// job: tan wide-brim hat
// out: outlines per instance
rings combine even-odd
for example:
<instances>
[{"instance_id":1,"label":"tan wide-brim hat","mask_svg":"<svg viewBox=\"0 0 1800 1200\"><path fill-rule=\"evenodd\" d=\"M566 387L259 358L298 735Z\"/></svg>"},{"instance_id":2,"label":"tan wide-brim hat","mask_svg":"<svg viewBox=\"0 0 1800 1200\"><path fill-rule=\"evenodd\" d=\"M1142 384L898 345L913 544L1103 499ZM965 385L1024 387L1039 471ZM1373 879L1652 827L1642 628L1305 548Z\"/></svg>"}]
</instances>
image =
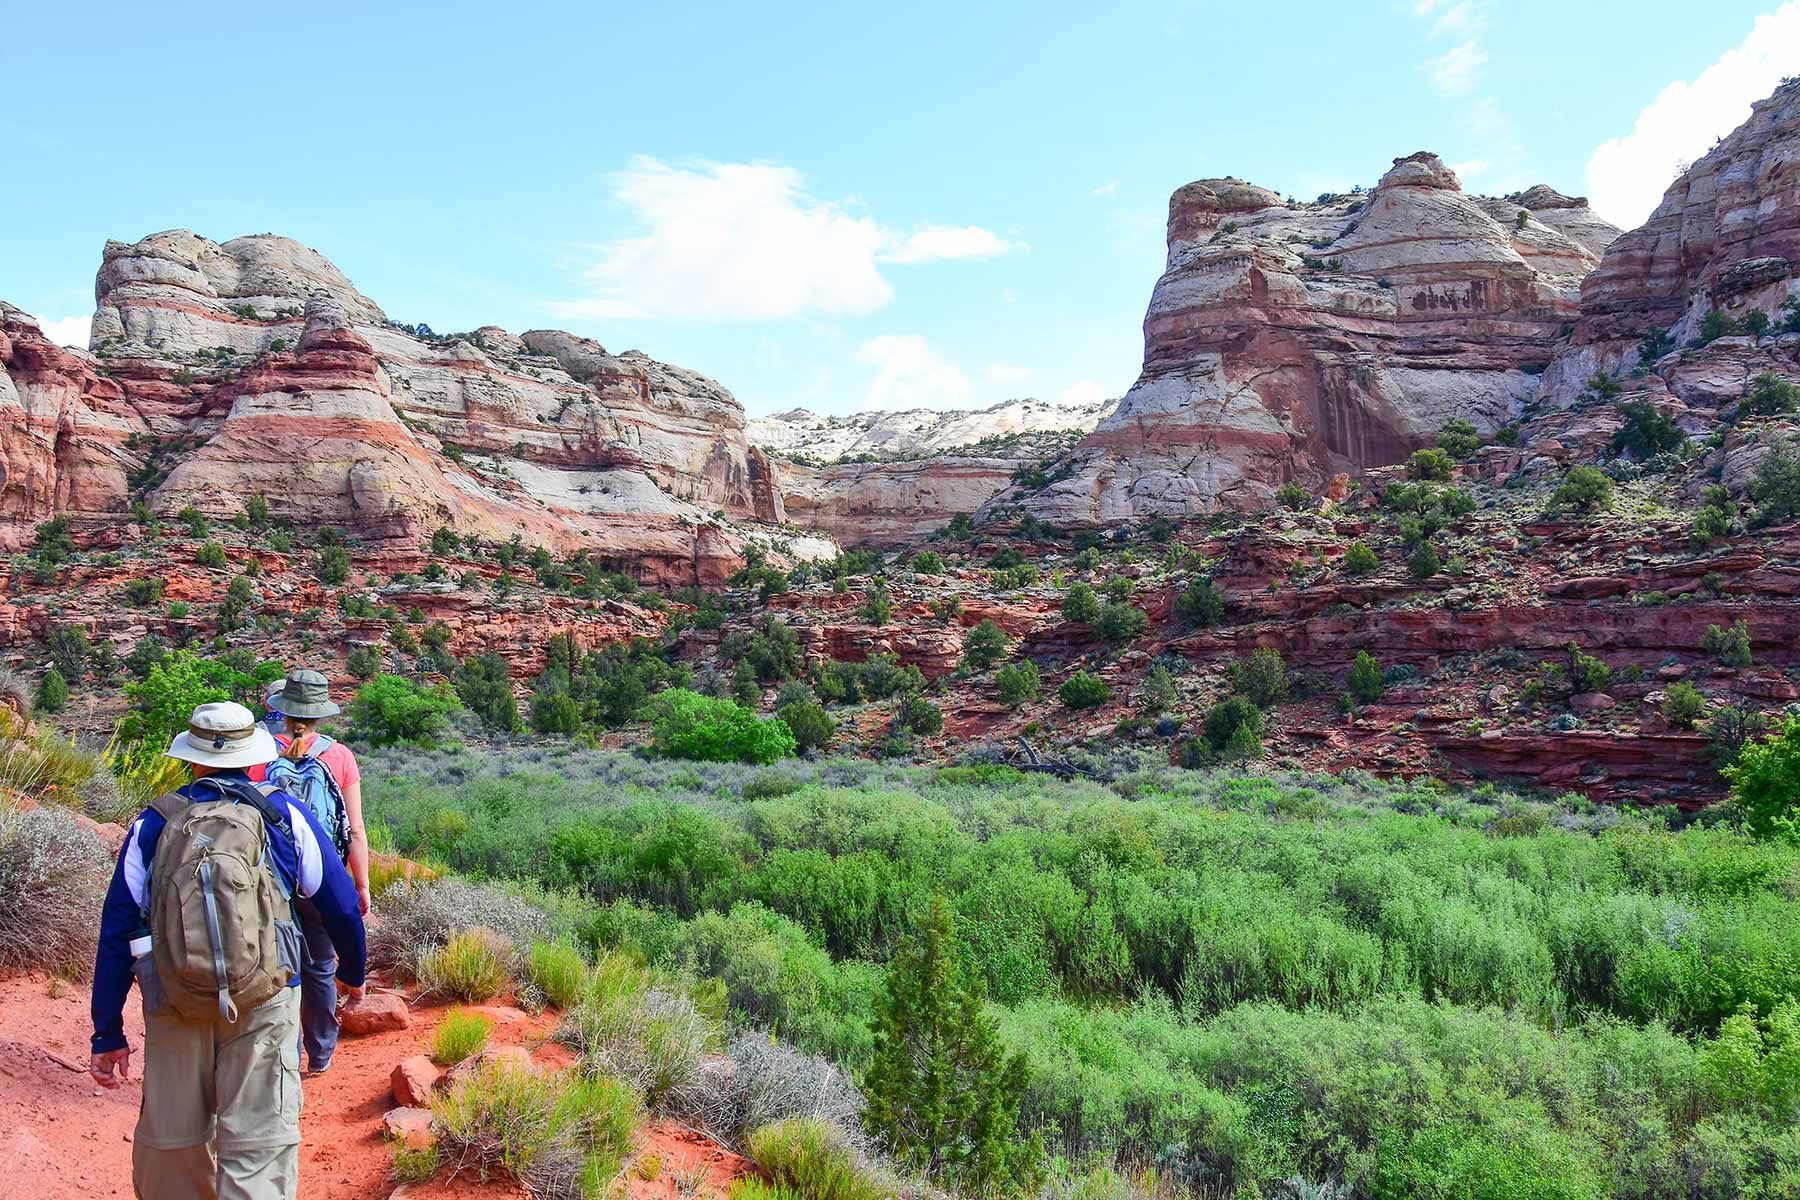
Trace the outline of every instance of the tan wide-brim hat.
<instances>
[{"instance_id":1,"label":"tan wide-brim hat","mask_svg":"<svg viewBox=\"0 0 1800 1200\"><path fill-rule=\"evenodd\" d=\"M255 720L249 709L234 702L217 702L199 705L191 715L188 729L173 738L166 753L171 758L218 768L239 768L270 763L279 756L279 749L267 728Z\"/></svg>"}]
</instances>

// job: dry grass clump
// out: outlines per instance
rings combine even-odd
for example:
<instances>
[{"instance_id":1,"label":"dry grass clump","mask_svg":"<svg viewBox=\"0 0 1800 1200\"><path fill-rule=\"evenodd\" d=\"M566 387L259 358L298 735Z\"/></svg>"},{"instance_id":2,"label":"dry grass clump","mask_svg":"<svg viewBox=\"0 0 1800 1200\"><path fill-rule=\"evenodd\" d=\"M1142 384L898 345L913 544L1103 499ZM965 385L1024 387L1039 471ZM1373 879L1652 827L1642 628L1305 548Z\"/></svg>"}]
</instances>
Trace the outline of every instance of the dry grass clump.
<instances>
[{"instance_id":1,"label":"dry grass clump","mask_svg":"<svg viewBox=\"0 0 1800 1200\"><path fill-rule=\"evenodd\" d=\"M40 968L74 978L86 978L92 969L101 906L112 858L100 840L67 812L46 807L24 812L0 802L0 969Z\"/></svg>"},{"instance_id":2,"label":"dry grass clump","mask_svg":"<svg viewBox=\"0 0 1800 1200\"><path fill-rule=\"evenodd\" d=\"M417 961L416 974L428 993L447 995L468 1002L483 1002L500 994L511 983L508 967L512 947L503 937L485 928L472 928L457 934L439 948L423 953Z\"/></svg>"},{"instance_id":3,"label":"dry grass clump","mask_svg":"<svg viewBox=\"0 0 1800 1200\"><path fill-rule=\"evenodd\" d=\"M736 1126L745 1132L794 1117L816 1118L831 1123L858 1151L868 1149L862 1122L864 1095L837 1067L822 1058L777 1041L764 1033L746 1032L734 1040L729 1049L737 1098Z\"/></svg>"},{"instance_id":4,"label":"dry grass clump","mask_svg":"<svg viewBox=\"0 0 1800 1200\"><path fill-rule=\"evenodd\" d=\"M514 945L528 945L551 936L551 919L545 911L502 886L448 877L437 879L403 878L392 882L375 897L375 914L379 920L371 926L368 944L370 966L380 969L415 972L422 957L446 945L459 934L474 927L489 930Z\"/></svg>"},{"instance_id":5,"label":"dry grass clump","mask_svg":"<svg viewBox=\"0 0 1800 1200\"><path fill-rule=\"evenodd\" d=\"M494 1025L492 1020L477 1013L471 1013L459 1008L453 1008L441 1021L433 1035L431 1057L440 1065L453 1066L481 1052L486 1046Z\"/></svg>"},{"instance_id":6,"label":"dry grass clump","mask_svg":"<svg viewBox=\"0 0 1800 1200\"><path fill-rule=\"evenodd\" d=\"M851 1142L837 1126L820 1118L791 1118L755 1129L746 1140L749 1156L776 1186L806 1200L892 1200L905 1189L893 1174Z\"/></svg>"},{"instance_id":7,"label":"dry grass clump","mask_svg":"<svg viewBox=\"0 0 1800 1200\"><path fill-rule=\"evenodd\" d=\"M522 1066L489 1063L431 1101L441 1159L455 1172L472 1169L484 1177L498 1170L514 1177L538 1200L576 1200L600 1196L617 1175L644 1111L637 1091L618 1079L567 1072L543 1074Z\"/></svg>"},{"instance_id":8,"label":"dry grass clump","mask_svg":"<svg viewBox=\"0 0 1800 1200\"><path fill-rule=\"evenodd\" d=\"M730 1117L731 1097L723 1072L709 1060L722 1042L719 1024L699 1010L690 994L620 954L605 954L591 970L585 992L565 1013L555 1037L578 1053L588 1074L614 1076L633 1084L655 1114L684 1117L713 1130Z\"/></svg>"},{"instance_id":9,"label":"dry grass clump","mask_svg":"<svg viewBox=\"0 0 1800 1200\"><path fill-rule=\"evenodd\" d=\"M587 966L579 952L564 944L539 941L534 943L523 965L523 978L548 1006L565 1011L579 999L587 983Z\"/></svg>"}]
</instances>

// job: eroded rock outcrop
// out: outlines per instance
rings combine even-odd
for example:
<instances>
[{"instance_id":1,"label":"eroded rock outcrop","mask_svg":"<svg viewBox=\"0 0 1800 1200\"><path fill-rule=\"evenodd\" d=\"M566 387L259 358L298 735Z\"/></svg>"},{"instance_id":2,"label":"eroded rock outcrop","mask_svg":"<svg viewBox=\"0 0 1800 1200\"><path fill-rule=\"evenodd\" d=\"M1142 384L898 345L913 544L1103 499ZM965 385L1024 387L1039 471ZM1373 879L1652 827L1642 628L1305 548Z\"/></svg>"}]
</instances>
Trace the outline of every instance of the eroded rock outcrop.
<instances>
[{"instance_id":1,"label":"eroded rock outcrop","mask_svg":"<svg viewBox=\"0 0 1800 1200\"><path fill-rule=\"evenodd\" d=\"M136 472L150 508L168 515L191 505L208 516L233 517L259 492L275 514L299 525L337 524L366 540L414 539L442 523L487 538L519 536L558 549L590 548L611 566L659 583L716 582L737 566L745 539L771 541L777 533L750 524L784 520L775 470L753 470L742 408L728 390L702 375L560 331L533 331L518 337L492 326L448 337L394 322L322 255L287 238L261 234L218 244L186 231L166 231L131 244L109 242L97 277L92 360L51 347L34 330L9 335L0 420L28 432L6 443L7 491L0 514L12 542L53 510L112 516L128 510L127 472Z\"/></svg>"},{"instance_id":2,"label":"eroded rock outcrop","mask_svg":"<svg viewBox=\"0 0 1800 1200\"><path fill-rule=\"evenodd\" d=\"M1545 376L1545 397L1559 403L1571 402L1595 373L1615 374L1642 365L1640 343L1651 330L1666 330L1670 349L1695 340L1707 313L1716 308L1735 320L1754 309L1777 316L1800 274L1800 82L1795 80L1754 105L1751 117L1675 180L1646 224L1616 239L1581 287L1580 314L1570 339Z\"/></svg>"},{"instance_id":3,"label":"eroded rock outcrop","mask_svg":"<svg viewBox=\"0 0 1800 1200\"><path fill-rule=\"evenodd\" d=\"M1048 519L1085 525L1260 505L1288 479L1316 487L1336 473L1396 462L1431 439L1452 416L1489 431L1515 418L1534 394L1560 328L1575 317L1579 284L1614 231L1578 201L1541 187L1503 200L1470 197L1435 154L1399 158L1373 191L1289 206L1268 190L1234 179L1202 180L1179 189L1170 200L1167 269L1154 290L1146 319L1144 372L1120 404L1056 471L1049 487L999 497Z\"/></svg>"},{"instance_id":4,"label":"eroded rock outcrop","mask_svg":"<svg viewBox=\"0 0 1800 1200\"><path fill-rule=\"evenodd\" d=\"M128 456L124 444L139 427L119 384L99 374L91 358L55 345L30 316L8 304L0 303L0 548L13 549L24 543L32 526L60 512L96 518L126 509Z\"/></svg>"}]
</instances>

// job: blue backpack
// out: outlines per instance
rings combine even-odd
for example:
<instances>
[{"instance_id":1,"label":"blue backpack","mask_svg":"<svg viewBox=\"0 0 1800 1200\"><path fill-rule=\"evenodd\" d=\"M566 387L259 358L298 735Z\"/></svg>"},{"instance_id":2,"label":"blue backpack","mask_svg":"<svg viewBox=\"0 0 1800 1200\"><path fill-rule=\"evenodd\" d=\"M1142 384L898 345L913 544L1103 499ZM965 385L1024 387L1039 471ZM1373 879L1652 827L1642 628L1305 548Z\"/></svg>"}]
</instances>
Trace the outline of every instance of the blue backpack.
<instances>
[{"instance_id":1,"label":"blue backpack","mask_svg":"<svg viewBox=\"0 0 1800 1200\"><path fill-rule=\"evenodd\" d=\"M283 791L309 808L329 834L340 859L347 858L350 840L347 812L339 785L318 756L335 744L332 739L321 734L316 736L309 754L298 758L279 757L268 767L265 781Z\"/></svg>"}]
</instances>

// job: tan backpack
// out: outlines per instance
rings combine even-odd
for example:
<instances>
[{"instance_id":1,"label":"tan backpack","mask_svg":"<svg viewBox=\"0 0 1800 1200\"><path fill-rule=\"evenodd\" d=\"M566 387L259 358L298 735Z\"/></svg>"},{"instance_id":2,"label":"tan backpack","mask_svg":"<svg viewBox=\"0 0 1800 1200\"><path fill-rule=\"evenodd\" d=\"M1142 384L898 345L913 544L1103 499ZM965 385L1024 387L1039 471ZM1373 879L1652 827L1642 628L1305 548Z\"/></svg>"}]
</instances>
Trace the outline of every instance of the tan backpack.
<instances>
[{"instance_id":1,"label":"tan backpack","mask_svg":"<svg viewBox=\"0 0 1800 1200\"><path fill-rule=\"evenodd\" d=\"M166 821L151 865L145 910L163 1002L185 1019L237 1021L239 1016L277 995L299 969L300 941L289 890L268 853L269 828L291 835L288 820L264 790L245 781L208 778L197 780L190 791L217 790L218 800L190 800L177 792L160 797L151 805Z\"/></svg>"}]
</instances>

